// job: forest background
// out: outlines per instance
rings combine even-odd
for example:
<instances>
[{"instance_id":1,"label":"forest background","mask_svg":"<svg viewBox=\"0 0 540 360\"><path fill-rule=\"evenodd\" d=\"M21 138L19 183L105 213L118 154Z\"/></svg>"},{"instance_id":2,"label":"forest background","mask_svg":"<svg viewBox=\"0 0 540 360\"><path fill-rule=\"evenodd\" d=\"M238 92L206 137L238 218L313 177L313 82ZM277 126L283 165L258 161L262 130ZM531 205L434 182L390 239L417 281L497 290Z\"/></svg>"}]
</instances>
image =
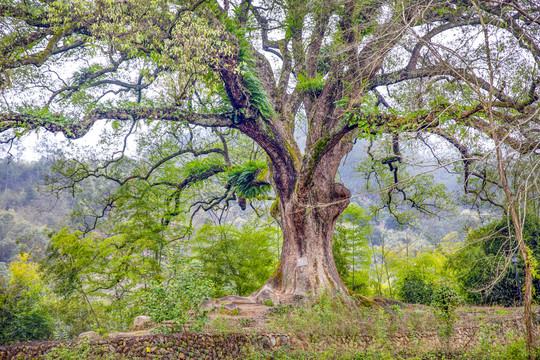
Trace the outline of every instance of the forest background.
<instances>
[{"instance_id":1,"label":"forest background","mask_svg":"<svg viewBox=\"0 0 540 360\"><path fill-rule=\"evenodd\" d=\"M148 222L162 213L152 214L151 204L136 203L141 213L133 214L133 225L123 225L123 237L106 232L110 221L117 221L114 216L104 216L96 229L94 205L100 201L92 197L105 191L97 180L89 181L77 196L64 192L50 193L57 181L53 170L66 160L54 158L65 154L57 152L33 161L5 158L0 167L0 216L0 270L4 286L4 299L17 315L19 324L12 322L14 317L4 317L4 329L15 328L14 333L4 335L4 343L51 337L71 337L90 330L104 332L127 329L135 316L145 312L139 301L144 290L161 277L166 268L168 251L182 248L182 255L201 265L202 277L213 282L207 295L218 297L233 294L247 296L258 289L275 270L281 250L281 234L273 219L268 216L268 201L252 201L251 209L243 210L237 205L203 212L192 219L190 227L178 222L183 236L172 240L169 228L151 232ZM354 151L347 161L357 165L344 164L340 172L341 179L353 192L353 201L338 221L334 242L334 254L338 268L348 288L364 296L396 299L406 302L430 305L433 294L438 288L448 286L462 298L462 304L520 306L520 293L513 268L509 262L508 223L504 215L488 206L472 207L461 194L459 175L442 170L434 171L443 195L449 199L443 216L418 217L400 213L401 218L380 209L381 193L371 190L362 173L362 164L370 161ZM540 230L537 213L530 213L525 228L527 244L533 250L534 260L538 257ZM523 264L518 262L518 271L523 285ZM534 288L538 288L540 280L535 277ZM203 186L195 192L211 191ZM187 221L191 213L185 212L183 219ZM35 322L21 325L33 317ZM431 179L433 173L421 174Z\"/></svg>"}]
</instances>

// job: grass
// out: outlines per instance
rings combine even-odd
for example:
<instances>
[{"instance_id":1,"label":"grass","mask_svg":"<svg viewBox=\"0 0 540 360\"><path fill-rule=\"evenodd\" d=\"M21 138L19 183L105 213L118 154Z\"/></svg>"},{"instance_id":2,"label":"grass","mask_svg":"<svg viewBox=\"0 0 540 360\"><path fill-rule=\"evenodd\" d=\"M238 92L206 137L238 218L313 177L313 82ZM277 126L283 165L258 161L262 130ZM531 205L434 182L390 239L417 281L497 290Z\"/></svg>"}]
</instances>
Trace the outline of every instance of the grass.
<instances>
[{"instance_id":1,"label":"grass","mask_svg":"<svg viewBox=\"0 0 540 360\"><path fill-rule=\"evenodd\" d=\"M522 333L515 331L504 335L504 321L515 316L512 309L500 308L458 309L459 317L454 326L468 332L457 342L454 337L447 343L441 338L440 327L446 325L441 323L429 308L420 306L404 309L400 307L378 308L352 307L347 302L326 294L316 299L309 299L303 303L292 306L276 306L270 311L266 331L270 333L287 333L301 340L302 346L292 346L295 350L285 348L270 352L259 351L250 353L245 359L399 359L416 359L429 360L442 359L515 360L528 359ZM540 348L536 356L540 359Z\"/></svg>"},{"instance_id":2,"label":"grass","mask_svg":"<svg viewBox=\"0 0 540 360\"><path fill-rule=\"evenodd\" d=\"M267 317L267 323L264 329L256 329L266 333L290 334L290 343L284 346L278 346L271 350L252 347L246 349L241 359L343 359L372 360L448 360L452 359L463 360L523 360L528 359L522 332L507 330L513 328L505 320L514 319L519 312L506 308L458 308L458 318L455 325L463 334L465 330L470 331L466 335L462 335L459 342L453 339L446 346L438 330L437 319L429 308L424 306L412 306L404 308L398 306L370 308L351 306L350 301L324 294L317 299L313 298L291 305L278 305L271 308ZM239 318L225 316L215 318L207 330L220 333L233 333L258 332L254 329L244 329L251 324L251 318ZM79 344L63 345L53 350L45 359L57 359L88 360L89 343L81 342ZM104 353L100 359L121 359ZM540 347L534 357L540 359ZM467 336L474 337L474 341L467 342Z\"/></svg>"},{"instance_id":3,"label":"grass","mask_svg":"<svg viewBox=\"0 0 540 360\"><path fill-rule=\"evenodd\" d=\"M268 317L267 331L272 332L300 334L313 338L374 336L382 339L399 332L411 332L432 331L436 330L433 314L429 311L417 310L405 311L398 307L380 308L371 308L350 306L347 302L324 294L317 299L310 299L304 303L294 306L276 306Z\"/></svg>"}]
</instances>

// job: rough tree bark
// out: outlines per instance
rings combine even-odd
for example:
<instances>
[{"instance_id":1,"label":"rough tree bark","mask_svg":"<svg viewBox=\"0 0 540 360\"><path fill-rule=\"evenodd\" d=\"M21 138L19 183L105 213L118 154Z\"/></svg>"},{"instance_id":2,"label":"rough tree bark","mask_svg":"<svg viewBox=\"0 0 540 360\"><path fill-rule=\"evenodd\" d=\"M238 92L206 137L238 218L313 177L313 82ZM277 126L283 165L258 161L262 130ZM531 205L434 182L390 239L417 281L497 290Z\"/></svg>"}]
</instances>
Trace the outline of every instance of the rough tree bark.
<instances>
[{"instance_id":1,"label":"rough tree bark","mask_svg":"<svg viewBox=\"0 0 540 360\"><path fill-rule=\"evenodd\" d=\"M325 156L320 163L313 179L313 186L304 189L297 187L298 182L285 185L289 188L285 191L278 189L278 194L285 193L291 193L290 197L280 198L280 223L284 239L280 263L274 274L262 288L260 292L268 290L287 298L291 295L305 295L326 290L330 290L347 293L346 288L338 273L333 256L332 243L335 225L339 216L349 204L350 192L340 183L334 181L341 158L353 147L350 143L343 142ZM273 171L280 171L276 167Z\"/></svg>"}]
</instances>

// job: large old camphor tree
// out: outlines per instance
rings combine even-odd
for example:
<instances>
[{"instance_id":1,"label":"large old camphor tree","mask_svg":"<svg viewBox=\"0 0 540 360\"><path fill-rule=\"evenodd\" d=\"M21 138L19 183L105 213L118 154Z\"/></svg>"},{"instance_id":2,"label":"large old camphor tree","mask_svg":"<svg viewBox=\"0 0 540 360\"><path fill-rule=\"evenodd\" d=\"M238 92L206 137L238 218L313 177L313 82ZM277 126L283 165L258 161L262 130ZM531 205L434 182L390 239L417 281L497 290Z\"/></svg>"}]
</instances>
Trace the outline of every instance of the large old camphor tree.
<instances>
[{"instance_id":1,"label":"large old camphor tree","mask_svg":"<svg viewBox=\"0 0 540 360\"><path fill-rule=\"evenodd\" d=\"M335 179L338 168L358 137L391 138L393 153L383 161L394 171L401 161L400 143L406 134L429 134L451 144L456 149L465 177L465 191L481 194L483 188L473 187L473 178L482 183L482 173L471 171L471 164L482 159L469 135L479 135L480 148L490 148L493 137L501 141L506 150L528 155L538 151L540 138L540 74L540 9L536 1L436 0L282 0L64 0L1 1L0 7L0 87L3 93L0 126L4 142L9 144L25 133L41 129L73 139L83 137L99 119L129 124L167 122L211 128L234 128L255 141L267 154L268 170L255 172L252 186L271 184L278 200L272 211L283 231L283 246L279 268L261 289L284 297L329 288L347 291L338 274L332 253L332 238L336 220L350 202L350 191ZM305 148L300 148L294 131L300 123L307 128ZM218 167L199 176L210 177L223 170Z\"/></svg>"}]
</instances>

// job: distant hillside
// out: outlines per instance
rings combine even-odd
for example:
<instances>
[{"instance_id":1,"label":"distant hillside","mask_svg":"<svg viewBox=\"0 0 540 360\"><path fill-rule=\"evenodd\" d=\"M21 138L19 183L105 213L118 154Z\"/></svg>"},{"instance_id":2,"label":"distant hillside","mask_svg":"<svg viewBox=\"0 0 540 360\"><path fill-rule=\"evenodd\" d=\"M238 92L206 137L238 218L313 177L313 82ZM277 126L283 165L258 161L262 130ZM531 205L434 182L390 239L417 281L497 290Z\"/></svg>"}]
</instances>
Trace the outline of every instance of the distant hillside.
<instances>
[{"instance_id":1,"label":"distant hillside","mask_svg":"<svg viewBox=\"0 0 540 360\"><path fill-rule=\"evenodd\" d=\"M0 210L16 212L16 220L22 221L25 220L35 226L55 226L65 217L72 205L68 196L58 199L45 192L38 191L38 186L42 184L45 175L49 173L53 161L48 159L42 158L38 161L32 162L16 161L9 161L6 157L0 161Z\"/></svg>"},{"instance_id":2,"label":"distant hillside","mask_svg":"<svg viewBox=\"0 0 540 360\"><path fill-rule=\"evenodd\" d=\"M41 251L48 241L45 233L47 228L52 228L63 222L72 205L68 196L58 199L38 190L38 186L42 183L45 175L49 172L52 161L44 158L34 162L16 162L5 158L0 161L0 275L4 272L8 263L14 260L20 252Z\"/></svg>"}]
</instances>

